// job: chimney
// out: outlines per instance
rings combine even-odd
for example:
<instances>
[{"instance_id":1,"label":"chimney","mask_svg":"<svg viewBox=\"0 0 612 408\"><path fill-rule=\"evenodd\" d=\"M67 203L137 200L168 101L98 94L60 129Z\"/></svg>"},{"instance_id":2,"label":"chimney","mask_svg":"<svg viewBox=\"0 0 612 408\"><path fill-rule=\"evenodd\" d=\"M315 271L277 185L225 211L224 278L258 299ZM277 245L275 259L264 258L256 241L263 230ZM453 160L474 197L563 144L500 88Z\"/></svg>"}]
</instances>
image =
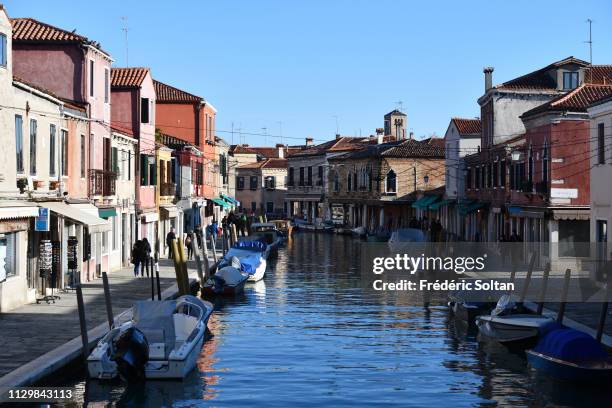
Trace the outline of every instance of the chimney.
<instances>
[{"instance_id":1,"label":"chimney","mask_svg":"<svg viewBox=\"0 0 612 408\"><path fill-rule=\"evenodd\" d=\"M414 132L412 131L410 131L409 135L409 139L413 139L414 137Z\"/></svg>"},{"instance_id":2,"label":"chimney","mask_svg":"<svg viewBox=\"0 0 612 408\"><path fill-rule=\"evenodd\" d=\"M278 149L278 158L284 159L284 150L285 146L282 144L276 144L276 148Z\"/></svg>"},{"instance_id":3,"label":"chimney","mask_svg":"<svg viewBox=\"0 0 612 408\"><path fill-rule=\"evenodd\" d=\"M305 145L309 147L309 146L313 146L313 139L312 137L309 137L305 138Z\"/></svg>"},{"instance_id":4,"label":"chimney","mask_svg":"<svg viewBox=\"0 0 612 408\"><path fill-rule=\"evenodd\" d=\"M380 128L377 128L376 130L377 144L382 144L383 142L384 133L384 129Z\"/></svg>"},{"instance_id":5,"label":"chimney","mask_svg":"<svg viewBox=\"0 0 612 408\"><path fill-rule=\"evenodd\" d=\"M340 134L336 134L335 137L336 141L337 140L341 138L341 135Z\"/></svg>"},{"instance_id":6,"label":"chimney","mask_svg":"<svg viewBox=\"0 0 612 408\"><path fill-rule=\"evenodd\" d=\"M483 72L485 75L485 92L492 88L492 74L495 68L491 67L485 67L484 69L483 67Z\"/></svg>"}]
</instances>

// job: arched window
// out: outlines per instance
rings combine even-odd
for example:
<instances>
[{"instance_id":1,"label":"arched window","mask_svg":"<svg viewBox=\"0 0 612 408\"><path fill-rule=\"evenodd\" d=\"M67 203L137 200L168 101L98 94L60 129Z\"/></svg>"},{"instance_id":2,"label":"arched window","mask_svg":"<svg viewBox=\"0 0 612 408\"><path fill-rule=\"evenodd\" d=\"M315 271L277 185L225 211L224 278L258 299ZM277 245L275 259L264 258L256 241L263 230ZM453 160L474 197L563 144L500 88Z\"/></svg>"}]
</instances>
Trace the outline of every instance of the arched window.
<instances>
[{"instance_id":1,"label":"arched window","mask_svg":"<svg viewBox=\"0 0 612 408\"><path fill-rule=\"evenodd\" d=\"M396 179L396 175L394 171L390 169L386 176L386 188L385 192L388 193L396 193L397 187Z\"/></svg>"},{"instance_id":2,"label":"arched window","mask_svg":"<svg viewBox=\"0 0 612 408\"><path fill-rule=\"evenodd\" d=\"M350 192L352 187L352 173L349 172L347 178L347 191Z\"/></svg>"}]
</instances>

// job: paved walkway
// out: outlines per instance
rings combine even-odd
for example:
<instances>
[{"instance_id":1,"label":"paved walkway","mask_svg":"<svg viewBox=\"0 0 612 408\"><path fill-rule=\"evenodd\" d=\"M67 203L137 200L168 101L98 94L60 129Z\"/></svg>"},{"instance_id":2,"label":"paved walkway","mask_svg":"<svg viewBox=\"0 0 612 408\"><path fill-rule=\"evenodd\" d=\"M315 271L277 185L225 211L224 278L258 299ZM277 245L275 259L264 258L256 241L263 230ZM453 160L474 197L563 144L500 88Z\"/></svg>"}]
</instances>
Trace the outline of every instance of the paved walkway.
<instances>
[{"instance_id":1,"label":"paved walkway","mask_svg":"<svg viewBox=\"0 0 612 408\"><path fill-rule=\"evenodd\" d=\"M23 371L25 365L37 359L42 360L46 359L57 365L65 364L68 355L73 355L76 346L80 347L80 331L76 297L76 293L72 291L67 293L59 292L61 298L54 303L28 304L0 315L0 385L14 384L14 378L22 378L16 371ZM113 311L115 316L127 309L137 300L151 299L151 278L134 278L132 267L108 274ZM82 284L88 332L90 342L94 342L98 335L108 329L102 279ZM171 297L177 293L176 279L172 260L160 260L160 283L163 298ZM197 279L196 262L190 261L188 265L190 279ZM63 361L53 361L53 354L62 355L57 348L65 347ZM69 342L72 347L66 348Z\"/></svg>"}]
</instances>

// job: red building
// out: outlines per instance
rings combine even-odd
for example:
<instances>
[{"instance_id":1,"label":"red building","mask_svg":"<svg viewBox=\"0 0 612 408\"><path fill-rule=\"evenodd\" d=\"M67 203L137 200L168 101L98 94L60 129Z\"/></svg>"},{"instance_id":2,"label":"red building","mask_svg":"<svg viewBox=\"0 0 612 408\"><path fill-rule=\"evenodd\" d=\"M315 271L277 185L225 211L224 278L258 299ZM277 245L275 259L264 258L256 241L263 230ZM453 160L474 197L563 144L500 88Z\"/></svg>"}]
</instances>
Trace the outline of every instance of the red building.
<instances>
[{"instance_id":1,"label":"red building","mask_svg":"<svg viewBox=\"0 0 612 408\"><path fill-rule=\"evenodd\" d=\"M179 165L177 187L178 205L184 212L185 230L193 229L194 225L206 223L204 218L212 216L212 202L205 201L215 198L216 192L216 180L214 171L216 158L215 153L215 121L216 111L214 107L202 98L158 81L154 81L156 96L156 126L162 136L163 142L176 150L174 154Z\"/></svg>"}]
</instances>

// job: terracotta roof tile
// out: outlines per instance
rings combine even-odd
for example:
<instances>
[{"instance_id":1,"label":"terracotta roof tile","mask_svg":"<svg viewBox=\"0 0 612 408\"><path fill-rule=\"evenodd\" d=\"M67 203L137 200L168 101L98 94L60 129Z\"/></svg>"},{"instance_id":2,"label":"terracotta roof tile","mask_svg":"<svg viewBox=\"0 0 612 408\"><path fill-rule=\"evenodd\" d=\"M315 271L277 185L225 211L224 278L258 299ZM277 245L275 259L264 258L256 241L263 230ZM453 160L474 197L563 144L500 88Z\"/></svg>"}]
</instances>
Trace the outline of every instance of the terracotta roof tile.
<instances>
[{"instance_id":1,"label":"terracotta roof tile","mask_svg":"<svg viewBox=\"0 0 612 408\"><path fill-rule=\"evenodd\" d=\"M518 90L523 89L533 89L554 91L557 89L555 79L551 77L548 73L551 70L567 64L576 64L585 67L589 65L588 62L570 56L570 57L564 59L553 63L545 67L511 80L495 86L498 89L514 89Z\"/></svg>"},{"instance_id":2,"label":"terracotta roof tile","mask_svg":"<svg viewBox=\"0 0 612 408\"><path fill-rule=\"evenodd\" d=\"M203 101L201 97L194 95L179 89L155 80L154 79L154 83L156 94L156 98L157 102L178 103L199 103Z\"/></svg>"},{"instance_id":3,"label":"terracotta roof tile","mask_svg":"<svg viewBox=\"0 0 612 408\"><path fill-rule=\"evenodd\" d=\"M117 88L137 88L141 86L146 76L149 72L149 68L134 67L132 68L111 68L111 86Z\"/></svg>"},{"instance_id":4,"label":"terracotta roof tile","mask_svg":"<svg viewBox=\"0 0 612 408\"><path fill-rule=\"evenodd\" d=\"M246 145L231 145L230 148L230 153L235 154L257 154L265 158L279 158L278 147L254 147ZM304 150L304 147L298 146L284 146L284 156L287 157Z\"/></svg>"},{"instance_id":5,"label":"terracotta roof tile","mask_svg":"<svg viewBox=\"0 0 612 408\"><path fill-rule=\"evenodd\" d=\"M68 31L40 21L32 18L13 18L11 20L13 31L13 42L42 42L65 43L77 43L91 45L106 53L100 46L99 42L91 41L86 37L76 33L76 30Z\"/></svg>"},{"instance_id":6,"label":"terracotta roof tile","mask_svg":"<svg viewBox=\"0 0 612 408\"><path fill-rule=\"evenodd\" d=\"M440 146L438 142L430 143L429 139L421 141L413 139L405 139L388 143L369 145L361 150L334 157L333 160L358 159L373 157L415 158L434 158L443 159L445 155L444 145ZM439 138L433 138L439 140L444 140Z\"/></svg>"},{"instance_id":7,"label":"terracotta roof tile","mask_svg":"<svg viewBox=\"0 0 612 408\"><path fill-rule=\"evenodd\" d=\"M593 65L593 66L586 68L584 76L586 82L593 84L599 84L608 85L612 84L612 65Z\"/></svg>"},{"instance_id":8,"label":"terracotta roof tile","mask_svg":"<svg viewBox=\"0 0 612 408\"><path fill-rule=\"evenodd\" d=\"M480 134L482 130L481 127L481 120L473 118L474 119L460 118L453 118L451 119L457 128L459 134Z\"/></svg>"},{"instance_id":9,"label":"terracotta roof tile","mask_svg":"<svg viewBox=\"0 0 612 408\"><path fill-rule=\"evenodd\" d=\"M335 139L316 145L293 154L292 156L311 156L323 154L330 152L344 152L358 150L362 149L370 143L370 138L354 137L342 136L342 137Z\"/></svg>"},{"instance_id":10,"label":"terracotta roof tile","mask_svg":"<svg viewBox=\"0 0 612 408\"><path fill-rule=\"evenodd\" d=\"M612 85L583 84L575 89L548 102L524 113L521 117L527 117L539 113L550 111L562 111L585 112L588 106L595 101L608 97L612 95Z\"/></svg>"},{"instance_id":11,"label":"terracotta roof tile","mask_svg":"<svg viewBox=\"0 0 612 408\"><path fill-rule=\"evenodd\" d=\"M275 159L270 159L266 160L266 161L262 167L265 168L287 168L287 163L289 162L285 159L273 158Z\"/></svg>"}]
</instances>

